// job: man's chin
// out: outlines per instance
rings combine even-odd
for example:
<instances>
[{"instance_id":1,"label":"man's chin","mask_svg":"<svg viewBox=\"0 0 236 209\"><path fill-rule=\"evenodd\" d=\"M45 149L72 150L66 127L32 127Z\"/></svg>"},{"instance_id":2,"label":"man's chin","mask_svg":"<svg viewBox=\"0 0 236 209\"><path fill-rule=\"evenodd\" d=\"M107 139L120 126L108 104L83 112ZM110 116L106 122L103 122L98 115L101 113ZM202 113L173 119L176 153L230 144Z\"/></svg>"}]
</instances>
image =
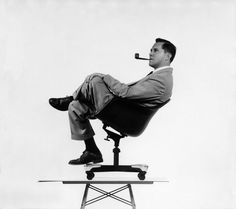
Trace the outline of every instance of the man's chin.
<instances>
[{"instance_id":1,"label":"man's chin","mask_svg":"<svg viewBox=\"0 0 236 209\"><path fill-rule=\"evenodd\" d=\"M155 68L155 64L154 66L153 64L149 62L149 66L153 68Z\"/></svg>"}]
</instances>

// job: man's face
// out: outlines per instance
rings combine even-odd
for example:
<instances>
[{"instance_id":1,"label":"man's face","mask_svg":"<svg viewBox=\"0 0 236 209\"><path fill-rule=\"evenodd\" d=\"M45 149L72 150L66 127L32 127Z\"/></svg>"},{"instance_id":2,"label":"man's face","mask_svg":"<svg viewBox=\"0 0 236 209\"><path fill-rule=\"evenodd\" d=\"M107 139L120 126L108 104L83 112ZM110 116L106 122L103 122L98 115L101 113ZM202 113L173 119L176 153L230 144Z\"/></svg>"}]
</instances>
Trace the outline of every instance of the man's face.
<instances>
[{"instance_id":1,"label":"man's face","mask_svg":"<svg viewBox=\"0 0 236 209\"><path fill-rule=\"evenodd\" d=\"M167 58L168 54L169 53L165 53L165 52L162 48L163 43L161 42L159 42L154 44L150 51L149 58L150 58L149 62L149 66L150 66L156 69L156 68L160 67L165 66L170 63L167 63L168 60L169 62L168 56Z\"/></svg>"}]
</instances>

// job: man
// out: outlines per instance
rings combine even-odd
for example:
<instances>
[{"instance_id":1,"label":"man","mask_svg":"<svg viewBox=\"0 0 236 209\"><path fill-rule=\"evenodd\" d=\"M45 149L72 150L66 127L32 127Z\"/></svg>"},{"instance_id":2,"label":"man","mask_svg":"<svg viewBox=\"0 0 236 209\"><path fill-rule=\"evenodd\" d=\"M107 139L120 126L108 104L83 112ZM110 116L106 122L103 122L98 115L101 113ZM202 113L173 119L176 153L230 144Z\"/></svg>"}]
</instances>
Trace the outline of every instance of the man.
<instances>
[{"instance_id":1,"label":"man","mask_svg":"<svg viewBox=\"0 0 236 209\"><path fill-rule=\"evenodd\" d=\"M138 104L148 108L153 107L159 103L167 101L171 96L173 83L172 72L172 68L170 65L174 58L176 53L176 48L172 43L165 39L157 38L155 43L151 49L149 56L150 57L149 64L155 70L140 80L130 84L125 84L120 82L111 76L98 73L95 73L88 76L80 87L70 96L62 98L53 98L49 99L49 103L55 108L62 111L67 111L68 109L71 134L71 138L75 140L83 140L86 148L80 158L70 161L69 164L79 165L80 164L86 164L90 162L96 163L103 162L102 155L95 142L93 137L95 134L88 119L93 119L108 103L116 97L125 98L131 100L135 100Z\"/></svg>"}]
</instances>

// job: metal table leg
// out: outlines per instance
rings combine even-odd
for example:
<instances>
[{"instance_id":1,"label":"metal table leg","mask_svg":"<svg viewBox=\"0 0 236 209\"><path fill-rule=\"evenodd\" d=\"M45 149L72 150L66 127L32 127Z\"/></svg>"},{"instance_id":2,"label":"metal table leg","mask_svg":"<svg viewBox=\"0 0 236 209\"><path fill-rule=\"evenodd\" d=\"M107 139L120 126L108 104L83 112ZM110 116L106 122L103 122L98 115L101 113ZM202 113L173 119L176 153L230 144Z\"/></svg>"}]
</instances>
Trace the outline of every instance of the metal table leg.
<instances>
[{"instance_id":1,"label":"metal table leg","mask_svg":"<svg viewBox=\"0 0 236 209\"><path fill-rule=\"evenodd\" d=\"M135 209L136 209L136 207L133 194L131 184L128 184L129 191L130 195L131 202L132 204L132 208Z\"/></svg>"},{"instance_id":2,"label":"metal table leg","mask_svg":"<svg viewBox=\"0 0 236 209\"><path fill-rule=\"evenodd\" d=\"M86 204L88 191L90 184L86 184L83 197L81 205L81 209L85 209L85 206Z\"/></svg>"}]
</instances>

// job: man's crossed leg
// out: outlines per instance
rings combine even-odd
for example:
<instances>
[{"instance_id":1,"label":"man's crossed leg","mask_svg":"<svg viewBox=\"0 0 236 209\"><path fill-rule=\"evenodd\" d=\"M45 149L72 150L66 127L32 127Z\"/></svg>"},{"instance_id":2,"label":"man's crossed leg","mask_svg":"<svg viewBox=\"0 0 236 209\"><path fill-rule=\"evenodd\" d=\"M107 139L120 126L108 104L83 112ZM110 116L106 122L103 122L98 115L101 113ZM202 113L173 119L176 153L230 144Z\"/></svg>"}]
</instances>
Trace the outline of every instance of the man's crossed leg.
<instances>
[{"instance_id":1,"label":"man's crossed leg","mask_svg":"<svg viewBox=\"0 0 236 209\"><path fill-rule=\"evenodd\" d=\"M70 161L69 164L77 165L82 164L86 164L91 162L98 163L103 161L102 155L95 142L94 137L95 134L91 125L88 119L93 119L114 97L105 84L102 78L102 74L93 74L88 76L85 80L73 94L73 96L69 96L62 98L50 98L49 101L50 105L56 109L62 111L68 111L69 117L69 121L71 133L71 138L75 140L80 140L84 141L85 145L85 150L79 158Z\"/></svg>"}]
</instances>

